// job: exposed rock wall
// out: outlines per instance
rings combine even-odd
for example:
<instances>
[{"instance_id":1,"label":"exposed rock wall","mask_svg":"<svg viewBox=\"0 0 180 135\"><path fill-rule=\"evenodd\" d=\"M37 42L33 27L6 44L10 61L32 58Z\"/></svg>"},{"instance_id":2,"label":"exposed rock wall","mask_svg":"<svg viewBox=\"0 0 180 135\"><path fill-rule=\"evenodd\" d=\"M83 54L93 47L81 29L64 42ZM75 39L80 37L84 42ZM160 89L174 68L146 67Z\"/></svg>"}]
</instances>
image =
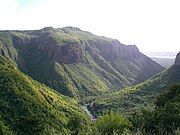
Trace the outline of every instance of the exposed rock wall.
<instances>
[{"instance_id":1,"label":"exposed rock wall","mask_svg":"<svg viewBox=\"0 0 180 135\"><path fill-rule=\"evenodd\" d=\"M176 57L174 65L179 66L180 64L180 52L179 52Z\"/></svg>"}]
</instances>

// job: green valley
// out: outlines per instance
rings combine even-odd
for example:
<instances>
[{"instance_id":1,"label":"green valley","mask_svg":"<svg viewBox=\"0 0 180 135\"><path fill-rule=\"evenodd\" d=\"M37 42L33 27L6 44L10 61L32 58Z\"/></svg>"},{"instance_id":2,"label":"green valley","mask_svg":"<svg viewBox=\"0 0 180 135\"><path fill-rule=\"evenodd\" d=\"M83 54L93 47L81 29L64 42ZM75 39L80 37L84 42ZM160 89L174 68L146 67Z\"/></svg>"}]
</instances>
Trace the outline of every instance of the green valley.
<instances>
[{"instance_id":1,"label":"green valley","mask_svg":"<svg viewBox=\"0 0 180 135\"><path fill-rule=\"evenodd\" d=\"M170 135L168 134L177 135L180 133L179 128L179 118L180 112L179 107L180 103L179 99L180 85L180 53L177 54L174 65L166 69L139 51L136 45L125 45L119 42L118 40L95 35L89 32L73 27L55 28L51 27L47 27L39 30L26 30L22 31L16 30L10 30L0 31L0 134L5 135L100 135L132 135L136 134L141 135Z\"/></svg>"}]
</instances>

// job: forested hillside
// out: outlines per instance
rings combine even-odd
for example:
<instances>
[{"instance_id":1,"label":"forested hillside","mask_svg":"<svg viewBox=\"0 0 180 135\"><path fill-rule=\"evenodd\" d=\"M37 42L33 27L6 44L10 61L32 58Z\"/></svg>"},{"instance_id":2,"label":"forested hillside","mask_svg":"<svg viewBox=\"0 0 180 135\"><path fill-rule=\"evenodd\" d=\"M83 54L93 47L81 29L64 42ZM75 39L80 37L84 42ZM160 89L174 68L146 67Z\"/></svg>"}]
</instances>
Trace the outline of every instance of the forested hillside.
<instances>
[{"instance_id":1,"label":"forested hillside","mask_svg":"<svg viewBox=\"0 0 180 135\"><path fill-rule=\"evenodd\" d=\"M65 135L66 134L70 134L74 132L74 131L79 129L72 129L73 122L75 123L77 119L81 119L78 125L87 125L89 121L87 114L81 109L76 100L66 97L43 85L38 82L31 79L31 78L17 70L15 66L7 59L0 56L0 135L8 135L12 134L23 135L27 134L30 135L35 135L42 134L40 135L50 134L54 135L59 134Z\"/></svg>"}]
</instances>

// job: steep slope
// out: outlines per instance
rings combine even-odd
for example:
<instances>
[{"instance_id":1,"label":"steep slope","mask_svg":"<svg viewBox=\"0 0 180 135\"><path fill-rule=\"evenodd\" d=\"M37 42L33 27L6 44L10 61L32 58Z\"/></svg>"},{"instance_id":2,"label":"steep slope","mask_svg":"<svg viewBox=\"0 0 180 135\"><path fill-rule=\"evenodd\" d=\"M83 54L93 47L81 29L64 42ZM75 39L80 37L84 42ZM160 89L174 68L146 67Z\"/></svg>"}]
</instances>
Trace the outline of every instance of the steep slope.
<instances>
[{"instance_id":1,"label":"steep slope","mask_svg":"<svg viewBox=\"0 0 180 135\"><path fill-rule=\"evenodd\" d=\"M180 83L180 53L178 53L174 64L172 67L156 75L142 83L136 85L122 90L94 98L95 99L87 99L86 102L92 102L93 104L94 105L90 106L91 113L92 111L95 115L99 115L104 112L108 110L110 110L117 111L122 113L127 114L131 113L138 108L144 106L150 107L153 103L156 95L162 92L174 83Z\"/></svg>"},{"instance_id":2,"label":"steep slope","mask_svg":"<svg viewBox=\"0 0 180 135\"><path fill-rule=\"evenodd\" d=\"M88 123L88 117L85 113L74 100L61 95L56 92L33 80L16 69L13 64L6 59L0 56L0 134L19 134L17 135L24 134L32 135L45 134L59 134L70 134L71 132L70 128L67 123L74 117L78 117L82 120L83 124Z\"/></svg>"},{"instance_id":3,"label":"steep slope","mask_svg":"<svg viewBox=\"0 0 180 135\"><path fill-rule=\"evenodd\" d=\"M48 27L40 30L30 31L4 31L0 32L0 54L10 58L15 61L19 69L30 76L34 79L39 81L56 90L65 95L78 98L86 96L98 95L102 93L116 90L139 83L149 78L153 75L163 70L164 68L141 53L139 51L137 47L133 45L125 45L116 40L103 37L96 36L88 32L83 31L77 28L67 27L59 29L55 29L51 27Z\"/></svg>"}]
</instances>

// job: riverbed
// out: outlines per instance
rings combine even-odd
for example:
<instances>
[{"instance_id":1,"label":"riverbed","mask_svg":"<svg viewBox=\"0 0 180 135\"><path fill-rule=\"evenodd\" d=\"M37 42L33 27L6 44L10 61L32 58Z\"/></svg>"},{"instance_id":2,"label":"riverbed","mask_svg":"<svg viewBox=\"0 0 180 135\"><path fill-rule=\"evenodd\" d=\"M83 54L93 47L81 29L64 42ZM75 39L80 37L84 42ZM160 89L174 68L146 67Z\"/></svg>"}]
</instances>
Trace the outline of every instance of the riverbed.
<instances>
[{"instance_id":1,"label":"riverbed","mask_svg":"<svg viewBox=\"0 0 180 135\"><path fill-rule=\"evenodd\" d=\"M93 114L89 111L87 105L82 105L81 107L90 117L92 121L95 121L96 119Z\"/></svg>"}]
</instances>

